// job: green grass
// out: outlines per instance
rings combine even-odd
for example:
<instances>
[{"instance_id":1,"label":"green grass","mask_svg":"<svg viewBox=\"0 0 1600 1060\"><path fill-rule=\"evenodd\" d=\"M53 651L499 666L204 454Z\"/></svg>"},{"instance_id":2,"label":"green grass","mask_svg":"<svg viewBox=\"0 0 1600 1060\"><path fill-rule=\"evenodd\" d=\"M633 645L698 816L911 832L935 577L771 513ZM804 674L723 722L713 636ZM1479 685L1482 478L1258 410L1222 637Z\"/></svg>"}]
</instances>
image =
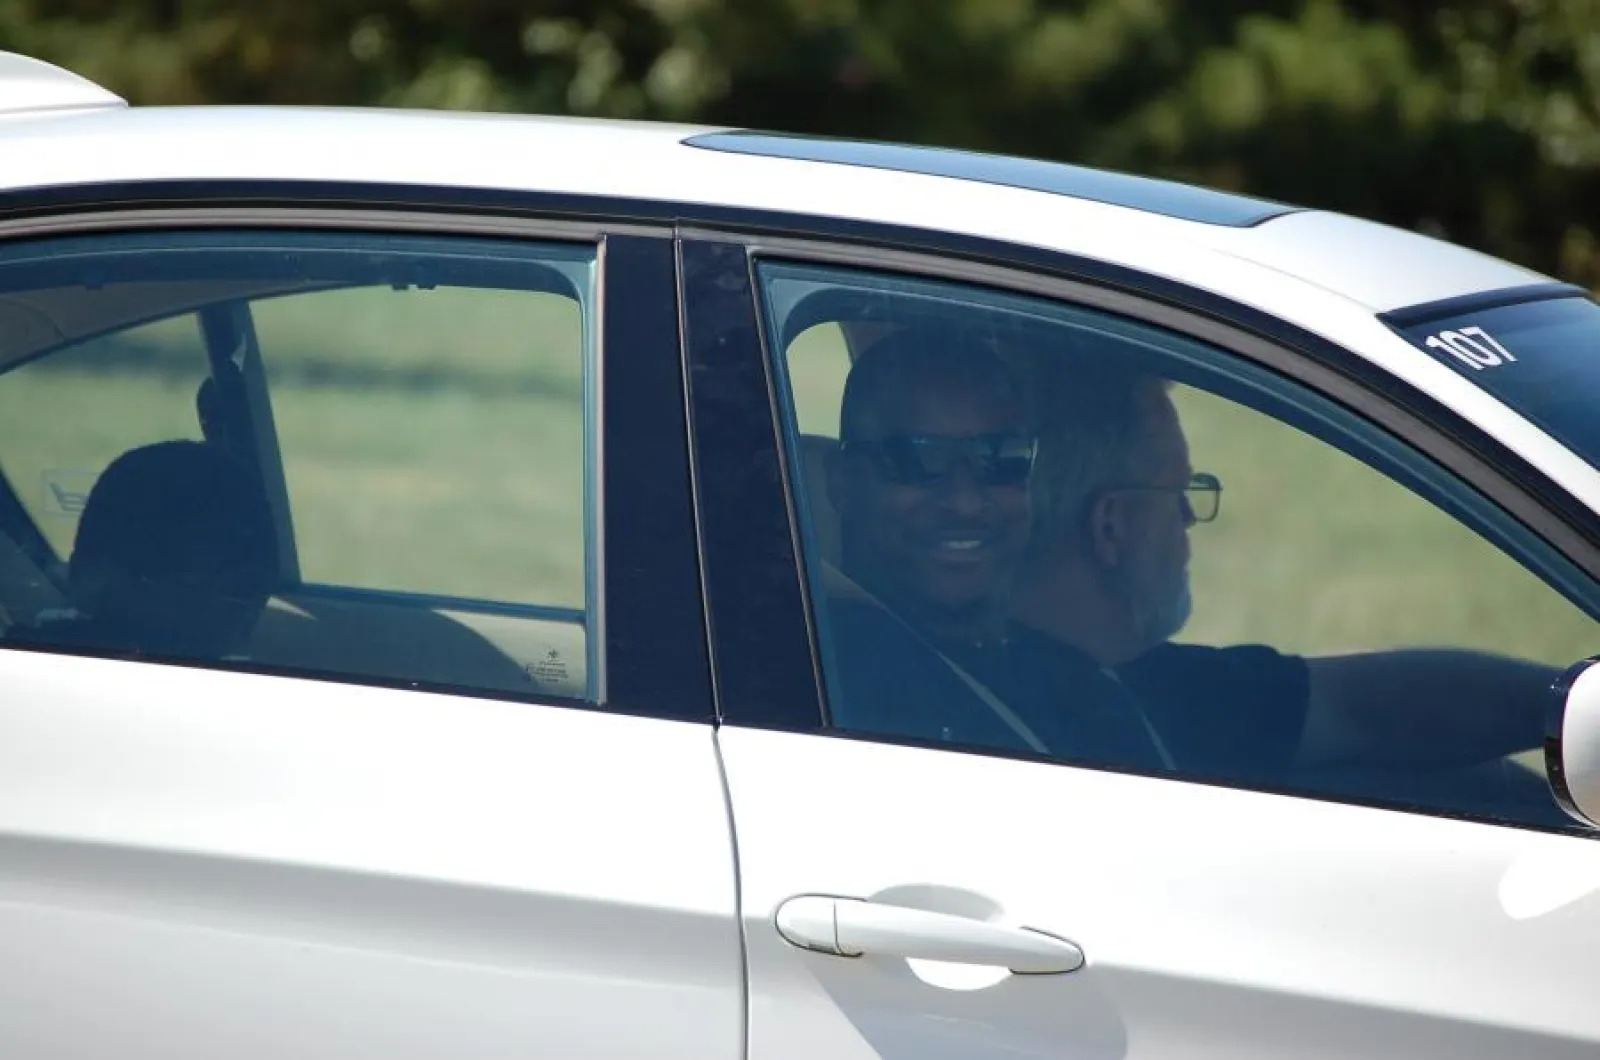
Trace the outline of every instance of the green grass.
<instances>
[{"instance_id":1,"label":"green grass","mask_svg":"<svg viewBox=\"0 0 1600 1060\"><path fill-rule=\"evenodd\" d=\"M1257 642L1311 654L1403 646L1446 645L1495 650L1555 664L1571 663L1597 649L1596 624L1508 556L1427 502L1337 450L1259 414L1201 392L1181 387L1176 395L1195 466L1221 475L1225 486L1221 517L1191 530L1195 616L1183 639L1203 643Z\"/></svg>"}]
</instances>

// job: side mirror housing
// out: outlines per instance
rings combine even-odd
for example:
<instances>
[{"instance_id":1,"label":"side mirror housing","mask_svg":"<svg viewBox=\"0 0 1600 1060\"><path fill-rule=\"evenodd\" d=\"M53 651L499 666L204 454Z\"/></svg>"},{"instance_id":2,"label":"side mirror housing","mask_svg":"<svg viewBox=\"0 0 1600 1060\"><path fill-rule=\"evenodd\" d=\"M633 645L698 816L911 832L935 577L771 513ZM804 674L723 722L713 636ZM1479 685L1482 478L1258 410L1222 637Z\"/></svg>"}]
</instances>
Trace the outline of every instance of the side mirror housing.
<instances>
[{"instance_id":1,"label":"side mirror housing","mask_svg":"<svg viewBox=\"0 0 1600 1060\"><path fill-rule=\"evenodd\" d=\"M1600 826L1600 668L1598 655L1571 667L1554 686L1551 709L1547 723L1545 746L1546 771L1556 800L1567 813L1586 825Z\"/></svg>"}]
</instances>

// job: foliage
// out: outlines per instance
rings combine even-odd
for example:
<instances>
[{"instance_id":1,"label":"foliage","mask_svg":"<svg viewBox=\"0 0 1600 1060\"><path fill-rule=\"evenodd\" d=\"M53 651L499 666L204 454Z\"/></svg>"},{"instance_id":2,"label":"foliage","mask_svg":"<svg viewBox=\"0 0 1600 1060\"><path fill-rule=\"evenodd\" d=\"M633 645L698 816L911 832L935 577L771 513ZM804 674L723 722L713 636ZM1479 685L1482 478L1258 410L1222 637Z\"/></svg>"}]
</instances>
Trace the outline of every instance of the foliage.
<instances>
[{"instance_id":1,"label":"foliage","mask_svg":"<svg viewBox=\"0 0 1600 1060\"><path fill-rule=\"evenodd\" d=\"M693 120L999 150L1189 179L1431 231L1597 288L1600 281L1600 6L1591 0L984 0L260 0L0 0L0 46L63 63L143 103L268 102L471 108Z\"/></svg>"}]
</instances>

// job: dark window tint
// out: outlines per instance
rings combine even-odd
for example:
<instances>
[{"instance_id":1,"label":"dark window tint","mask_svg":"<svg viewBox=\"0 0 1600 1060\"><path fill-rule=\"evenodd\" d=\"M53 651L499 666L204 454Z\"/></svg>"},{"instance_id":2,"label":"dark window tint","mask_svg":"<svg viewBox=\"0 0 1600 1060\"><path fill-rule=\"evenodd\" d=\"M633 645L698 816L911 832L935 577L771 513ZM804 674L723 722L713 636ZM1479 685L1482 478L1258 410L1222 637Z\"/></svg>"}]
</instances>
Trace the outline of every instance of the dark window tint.
<instances>
[{"instance_id":1,"label":"dark window tint","mask_svg":"<svg viewBox=\"0 0 1600 1060\"><path fill-rule=\"evenodd\" d=\"M758 266L775 351L832 724L837 728L933 745L986 750L1551 827L1568 825L1545 786L1539 749L1549 684L1562 667L1594 650L1593 586L1465 484L1340 408L1223 351L1107 313L957 284L773 261Z\"/></svg>"},{"instance_id":2,"label":"dark window tint","mask_svg":"<svg viewBox=\"0 0 1600 1060\"><path fill-rule=\"evenodd\" d=\"M1600 307L1586 297L1561 297L1432 315L1417 323L1396 314L1402 333L1416 345L1486 389L1594 463L1600 460L1600 418L1594 414L1600 395Z\"/></svg>"},{"instance_id":3,"label":"dark window tint","mask_svg":"<svg viewBox=\"0 0 1600 1060\"><path fill-rule=\"evenodd\" d=\"M593 246L369 236L216 232L66 240L10 246L0 253L0 323L0 385L0 462L10 503L0 505L0 606L10 643L166 658L222 660L371 679L584 699L594 697L594 446L591 441L596 251Z\"/></svg>"}]
</instances>

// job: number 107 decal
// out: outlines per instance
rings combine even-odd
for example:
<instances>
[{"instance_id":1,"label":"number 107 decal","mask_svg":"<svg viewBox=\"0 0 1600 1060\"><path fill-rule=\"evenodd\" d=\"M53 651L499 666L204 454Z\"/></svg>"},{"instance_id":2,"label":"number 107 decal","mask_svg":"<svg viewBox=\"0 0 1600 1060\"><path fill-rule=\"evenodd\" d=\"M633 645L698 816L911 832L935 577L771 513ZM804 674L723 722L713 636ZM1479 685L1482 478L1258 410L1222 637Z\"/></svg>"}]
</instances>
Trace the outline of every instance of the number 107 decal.
<instances>
[{"instance_id":1,"label":"number 107 decal","mask_svg":"<svg viewBox=\"0 0 1600 1060\"><path fill-rule=\"evenodd\" d=\"M1424 339L1424 345L1447 354L1477 371L1500 366L1505 363L1515 362L1516 358L1499 342L1479 326L1468 326L1453 330L1445 330Z\"/></svg>"}]
</instances>

